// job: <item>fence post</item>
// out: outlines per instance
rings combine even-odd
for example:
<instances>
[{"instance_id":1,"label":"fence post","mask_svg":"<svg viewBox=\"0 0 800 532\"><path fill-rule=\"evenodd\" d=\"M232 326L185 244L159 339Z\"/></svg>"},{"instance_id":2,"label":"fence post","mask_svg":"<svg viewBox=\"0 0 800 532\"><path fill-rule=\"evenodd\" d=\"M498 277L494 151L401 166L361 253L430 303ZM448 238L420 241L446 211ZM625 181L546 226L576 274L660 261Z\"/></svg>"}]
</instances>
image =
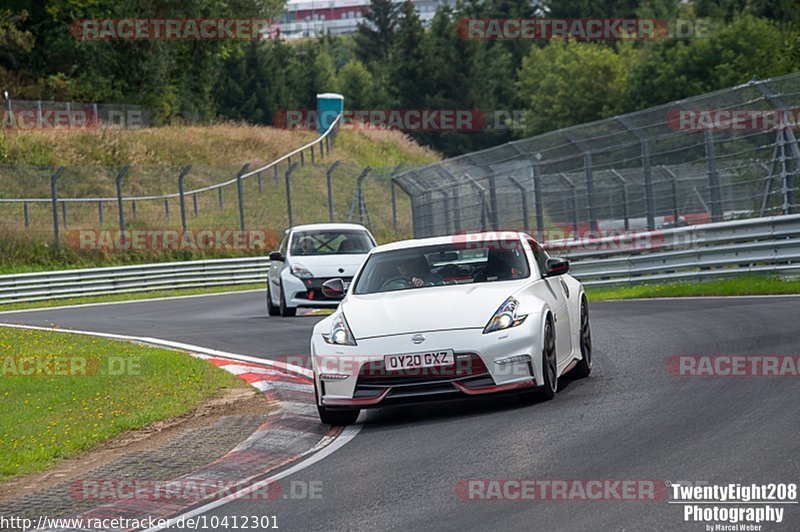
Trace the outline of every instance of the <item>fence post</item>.
<instances>
[{"instance_id":1,"label":"fence post","mask_svg":"<svg viewBox=\"0 0 800 532\"><path fill-rule=\"evenodd\" d=\"M704 132L705 139L706 157L710 194L710 205L712 222L717 222L722 220L722 214L719 177L716 167L716 158L713 134L709 129Z\"/></svg>"},{"instance_id":2,"label":"fence post","mask_svg":"<svg viewBox=\"0 0 800 532\"><path fill-rule=\"evenodd\" d=\"M219 209L223 211L223 189L224 188L220 187L216 190L218 190L218 201Z\"/></svg>"},{"instance_id":3,"label":"fence post","mask_svg":"<svg viewBox=\"0 0 800 532\"><path fill-rule=\"evenodd\" d=\"M29 207L28 203L24 201L23 206L24 215L24 219L25 229L29 228L30 224Z\"/></svg>"},{"instance_id":4,"label":"fence post","mask_svg":"<svg viewBox=\"0 0 800 532\"><path fill-rule=\"evenodd\" d=\"M178 177L179 200L181 219L182 232L183 230L184 234L187 230L187 220L185 204L184 181L185 177L192 167L186 164L181 171Z\"/></svg>"},{"instance_id":5,"label":"fence post","mask_svg":"<svg viewBox=\"0 0 800 532\"><path fill-rule=\"evenodd\" d=\"M136 201L132 199L131 204L132 215L134 222L137 218L137 212Z\"/></svg>"},{"instance_id":6,"label":"fence post","mask_svg":"<svg viewBox=\"0 0 800 532\"><path fill-rule=\"evenodd\" d=\"M199 213L198 198L198 194L195 192L193 195L193 209L194 217L197 217Z\"/></svg>"},{"instance_id":7,"label":"fence post","mask_svg":"<svg viewBox=\"0 0 800 532\"><path fill-rule=\"evenodd\" d=\"M509 180L516 186L521 193L522 197L522 210L523 224L524 232L528 233L530 232L529 219L527 189L518 179L512 176L509 176Z\"/></svg>"},{"instance_id":8,"label":"fence post","mask_svg":"<svg viewBox=\"0 0 800 532\"><path fill-rule=\"evenodd\" d=\"M102 201L98 201L98 212L99 224L103 224L104 222L104 206Z\"/></svg>"},{"instance_id":9,"label":"fence post","mask_svg":"<svg viewBox=\"0 0 800 532\"><path fill-rule=\"evenodd\" d=\"M357 197L358 205L359 223L363 225L364 221L364 212L363 182L364 178L368 175L372 168L367 165L358 177L357 180Z\"/></svg>"},{"instance_id":10,"label":"fence post","mask_svg":"<svg viewBox=\"0 0 800 532\"><path fill-rule=\"evenodd\" d=\"M669 168L660 164L658 168L670 178L670 182L672 195L672 209L675 227L678 225L679 213L679 205L677 195L677 175Z\"/></svg>"},{"instance_id":11,"label":"fence post","mask_svg":"<svg viewBox=\"0 0 800 532\"><path fill-rule=\"evenodd\" d=\"M123 245L126 240L125 234L126 228L125 229L124 206L122 192L122 179L128 173L129 166L125 165L120 170L116 176L115 181L117 197L117 203L119 214L120 236L120 241Z\"/></svg>"},{"instance_id":12,"label":"fence post","mask_svg":"<svg viewBox=\"0 0 800 532\"><path fill-rule=\"evenodd\" d=\"M534 196L536 215L537 238L541 241L544 237L544 227L543 202L540 169L537 162L533 162L532 167L532 175L534 187ZM540 159L541 155L537 153L537 154Z\"/></svg>"},{"instance_id":13,"label":"fence post","mask_svg":"<svg viewBox=\"0 0 800 532\"><path fill-rule=\"evenodd\" d=\"M592 157L591 152L585 152L584 158L587 194L587 207L590 230L596 233L598 230L598 226L595 209L595 198L592 165Z\"/></svg>"},{"instance_id":14,"label":"fence post","mask_svg":"<svg viewBox=\"0 0 800 532\"><path fill-rule=\"evenodd\" d=\"M579 238L578 202L577 191L577 187L573 181L564 173L560 173L559 175L562 179L571 188L572 210L572 222L574 234L574 238Z\"/></svg>"},{"instance_id":15,"label":"fence post","mask_svg":"<svg viewBox=\"0 0 800 532\"><path fill-rule=\"evenodd\" d=\"M496 180L494 174L490 174L487 178L488 180L489 188L490 213L492 225L492 230L499 230L499 221L497 204L496 185Z\"/></svg>"},{"instance_id":16,"label":"fence post","mask_svg":"<svg viewBox=\"0 0 800 532\"><path fill-rule=\"evenodd\" d=\"M52 211L54 227L54 246L57 250L60 247L58 205L57 181L66 168L60 166L53 175L52 173L50 180Z\"/></svg>"},{"instance_id":17,"label":"fence post","mask_svg":"<svg viewBox=\"0 0 800 532\"><path fill-rule=\"evenodd\" d=\"M68 225L67 212L67 202L62 200L61 204L62 216L63 225L64 229L67 229Z\"/></svg>"},{"instance_id":18,"label":"fence post","mask_svg":"<svg viewBox=\"0 0 800 532\"><path fill-rule=\"evenodd\" d=\"M617 170L612 168L610 171L617 181L621 184L622 188L623 213L624 221L624 227L627 232L630 228L629 217L628 194L628 188L627 181Z\"/></svg>"},{"instance_id":19,"label":"fence post","mask_svg":"<svg viewBox=\"0 0 800 532\"><path fill-rule=\"evenodd\" d=\"M164 201L165 212L166 220L169 221L170 217L170 213L169 202L168 198L165 198Z\"/></svg>"},{"instance_id":20,"label":"fence post","mask_svg":"<svg viewBox=\"0 0 800 532\"><path fill-rule=\"evenodd\" d=\"M304 166L305 162L304 152L302 151L301 150L299 154L300 156L300 165L303 166Z\"/></svg>"},{"instance_id":21,"label":"fence post","mask_svg":"<svg viewBox=\"0 0 800 532\"><path fill-rule=\"evenodd\" d=\"M237 180L237 189L239 212L240 229L243 234L245 231L245 215L244 194L243 181L242 177L246 172L249 167L249 163L245 163L237 174L236 178Z\"/></svg>"},{"instance_id":22,"label":"fence post","mask_svg":"<svg viewBox=\"0 0 800 532\"><path fill-rule=\"evenodd\" d=\"M481 231L485 231L487 223L486 211L485 196L485 188L476 180L468 174L469 173L464 172L464 176L468 181L471 186L478 191L479 197L480 226Z\"/></svg>"},{"instance_id":23,"label":"fence post","mask_svg":"<svg viewBox=\"0 0 800 532\"><path fill-rule=\"evenodd\" d=\"M297 163L293 163L288 166L285 175L285 184L286 192L287 210L289 228L293 226L292 206L291 197L291 175L295 168L298 166Z\"/></svg>"},{"instance_id":24,"label":"fence post","mask_svg":"<svg viewBox=\"0 0 800 532\"><path fill-rule=\"evenodd\" d=\"M258 191L260 195L261 194L263 193L263 182L262 173L260 170L257 174Z\"/></svg>"},{"instance_id":25,"label":"fence post","mask_svg":"<svg viewBox=\"0 0 800 532\"><path fill-rule=\"evenodd\" d=\"M311 162L312 166L315 166L316 164L315 153L315 146L312 144L310 148Z\"/></svg>"},{"instance_id":26,"label":"fence post","mask_svg":"<svg viewBox=\"0 0 800 532\"><path fill-rule=\"evenodd\" d=\"M650 158L649 142L646 140L641 140L642 165L645 190L645 207L647 222L647 229L651 231L655 229L655 215L654 196Z\"/></svg>"},{"instance_id":27,"label":"fence post","mask_svg":"<svg viewBox=\"0 0 800 532\"><path fill-rule=\"evenodd\" d=\"M342 161L335 161L329 168L326 172L327 194L328 212L329 222L333 223L334 219L333 197L332 190L332 175L335 170L339 165Z\"/></svg>"}]
</instances>

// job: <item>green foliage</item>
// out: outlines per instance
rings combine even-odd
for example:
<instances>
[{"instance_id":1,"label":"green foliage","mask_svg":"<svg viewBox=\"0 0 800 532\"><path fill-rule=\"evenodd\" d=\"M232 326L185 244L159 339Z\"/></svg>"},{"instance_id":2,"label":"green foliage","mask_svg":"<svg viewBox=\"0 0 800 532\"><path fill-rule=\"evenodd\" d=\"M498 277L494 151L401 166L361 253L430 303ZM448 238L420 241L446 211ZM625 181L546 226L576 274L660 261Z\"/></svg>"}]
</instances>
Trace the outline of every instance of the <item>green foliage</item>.
<instances>
[{"instance_id":1,"label":"green foliage","mask_svg":"<svg viewBox=\"0 0 800 532\"><path fill-rule=\"evenodd\" d=\"M623 93L625 89L628 68L633 56L630 47L623 46L619 53L606 46L589 42L554 42L543 48L534 47L523 61L519 74L518 86L521 98L530 112L526 135L541 133L550 130L603 118L620 112Z\"/></svg>"}]
</instances>

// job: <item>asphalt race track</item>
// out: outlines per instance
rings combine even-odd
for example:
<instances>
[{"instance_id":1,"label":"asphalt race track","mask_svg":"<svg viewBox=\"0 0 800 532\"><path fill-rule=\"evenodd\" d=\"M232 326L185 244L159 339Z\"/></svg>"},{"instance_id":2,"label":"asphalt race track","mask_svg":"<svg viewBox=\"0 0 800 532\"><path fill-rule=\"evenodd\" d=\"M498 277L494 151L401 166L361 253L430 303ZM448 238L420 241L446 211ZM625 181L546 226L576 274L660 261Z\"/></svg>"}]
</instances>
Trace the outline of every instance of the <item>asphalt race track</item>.
<instances>
[{"instance_id":1,"label":"asphalt race track","mask_svg":"<svg viewBox=\"0 0 800 532\"><path fill-rule=\"evenodd\" d=\"M664 500L638 502L614 500L572 501L529 501L463 500L455 490L462 479L641 479L704 482L715 484L799 482L800 476L800 381L799 377L680 377L669 375L665 361L672 355L800 355L800 297L662 300L597 303L591 305L595 370L590 378L580 381L563 380L558 396L549 403L523 402L514 397L473 400L371 411L364 418L362 431L341 449L288 479L321 482L322 498L308 500L238 501L213 509L209 515L227 516L274 515L281 530L671 530L706 530L703 523L684 523L681 505L670 505ZM309 332L319 317L267 318L263 292L0 315L2 321L162 338L270 359L307 353ZM800 531L800 506L786 504L783 524L768 524L761 530Z\"/></svg>"}]
</instances>

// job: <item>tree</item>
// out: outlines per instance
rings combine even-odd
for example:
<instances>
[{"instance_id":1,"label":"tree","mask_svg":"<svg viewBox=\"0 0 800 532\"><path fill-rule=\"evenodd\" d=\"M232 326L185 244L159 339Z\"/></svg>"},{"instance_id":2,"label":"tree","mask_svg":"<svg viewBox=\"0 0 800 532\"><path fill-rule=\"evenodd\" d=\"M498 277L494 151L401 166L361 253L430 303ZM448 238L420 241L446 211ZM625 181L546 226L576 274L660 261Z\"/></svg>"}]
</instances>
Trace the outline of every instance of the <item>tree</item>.
<instances>
[{"instance_id":1,"label":"tree","mask_svg":"<svg viewBox=\"0 0 800 532\"><path fill-rule=\"evenodd\" d=\"M632 55L629 47L625 47L618 53L606 46L586 42L564 41L554 41L542 48L534 47L523 61L517 84L520 99L529 113L526 136L603 118L619 112L626 81L626 74Z\"/></svg>"},{"instance_id":2,"label":"tree","mask_svg":"<svg viewBox=\"0 0 800 532\"><path fill-rule=\"evenodd\" d=\"M339 84L340 90L345 99L345 106L350 109L360 110L369 109L377 102L373 99L375 90L373 77L362 62L356 59L350 59L339 72Z\"/></svg>"},{"instance_id":3,"label":"tree","mask_svg":"<svg viewBox=\"0 0 800 532\"><path fill-rule=\"evenodd\" d=\"M393 0L371 0L370 10L366 17L366 21L359 24L354 40L356 45L356 55L361 62L371 67L386 60L392 47L397 20L398 7Z\"/></svg>"}]
</instances>

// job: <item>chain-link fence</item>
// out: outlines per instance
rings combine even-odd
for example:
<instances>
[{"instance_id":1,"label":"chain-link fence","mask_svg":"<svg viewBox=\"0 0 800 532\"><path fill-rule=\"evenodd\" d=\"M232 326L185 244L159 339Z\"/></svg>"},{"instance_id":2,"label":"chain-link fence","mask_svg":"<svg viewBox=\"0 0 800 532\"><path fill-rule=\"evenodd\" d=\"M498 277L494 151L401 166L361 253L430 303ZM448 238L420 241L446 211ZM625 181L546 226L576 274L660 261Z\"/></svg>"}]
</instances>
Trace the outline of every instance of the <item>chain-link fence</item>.
<instances>
[{"instance_id":1,"label":"chain-link fence","mask_svg":"<svg viewBox=\"0 0 800 532\"><path fill-rule=\"evenodd\" d=\"M800 103L800 72L788 76L759 81L633 113L539 135L400 173L394 179L412 199L414 237L424 237L477 229L520 229L537 231L541 239L553 234L571 236L641 229L652 229L774 214L789 214L799 210L797 177L800 172L800 148L795 134Z\"/></svg>"}]
</instances>

